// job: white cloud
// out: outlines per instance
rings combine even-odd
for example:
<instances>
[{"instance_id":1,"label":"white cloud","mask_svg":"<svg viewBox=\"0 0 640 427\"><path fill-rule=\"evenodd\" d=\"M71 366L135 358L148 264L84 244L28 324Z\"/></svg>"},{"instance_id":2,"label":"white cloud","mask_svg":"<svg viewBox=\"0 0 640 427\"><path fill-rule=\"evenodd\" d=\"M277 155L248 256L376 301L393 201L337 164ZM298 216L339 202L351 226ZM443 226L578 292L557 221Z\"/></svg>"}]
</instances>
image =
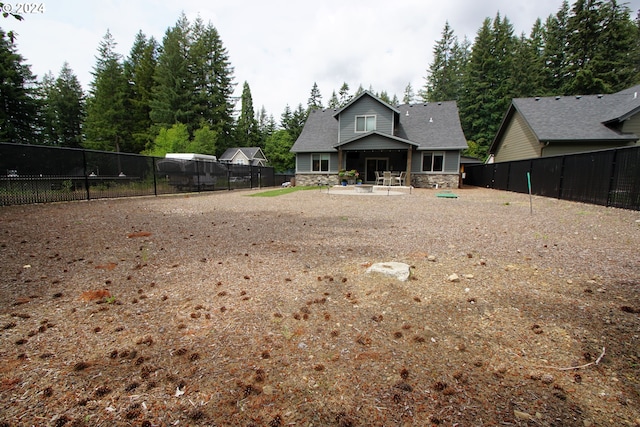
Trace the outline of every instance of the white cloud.
<instances>
[{"instance_id":1,"label":"white cloud","mask_svg":"<svg viewBox=\"0 0 640 427\"><path fill-rule=\"evenodd\" d=\"M6 18L0 25L6 30L13 30L19 34L18 51L39 77L49 70L57 75L64 61L68 62L84 87L88 88L99 44L108 28L118 44L118 52L127 56L138 30L161 41L167 28L174 25L183 11L191 22L198 16L216 27L228 52L239 94L244 80L250 84L255 108L263 106L278 120L286 105L295 108L299 103L306 104L312 85L316 81L326 104L333 90L338 91L343 82L347 82L353 92L360 84L402 98L404 89L410 81L416 92L423 85L435 42L440 39L446 20L460 39L466 36L472 41L485 18L493 19L498 12L512 22L516 34L529 33L537 17L543 20L560 9L562 0L515 1L511 0L457 0L441 1L405 0L392 3L380 0L359 1L328 0L314 3L285 0L260 1L256 0L184 0L180 2L173 0L103 0L99 2L87 2L83 0L60 0L46 3L46 13L39 15L29 15L21 22ZM633 0L629 5L633 11L639 8L640 0Z\"/></svg>"}]
</instances>

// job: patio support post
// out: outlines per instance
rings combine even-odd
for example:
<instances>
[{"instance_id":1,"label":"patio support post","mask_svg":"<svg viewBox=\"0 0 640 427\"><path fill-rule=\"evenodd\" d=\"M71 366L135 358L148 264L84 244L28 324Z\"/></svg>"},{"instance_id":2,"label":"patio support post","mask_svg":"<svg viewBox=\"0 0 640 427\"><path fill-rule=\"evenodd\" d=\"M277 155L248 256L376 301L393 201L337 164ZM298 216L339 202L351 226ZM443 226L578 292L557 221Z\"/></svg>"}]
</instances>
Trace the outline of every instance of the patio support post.
<instances>
[{"instance_id":1,"label":"patio support post","mask_svg":"<svg viewBox=\"0 0 640 427\"><path fill-rule=\"evenodd\" d=\"M340 146L338 149L338 170L339 172L342 168L343 170L342 163L342 150Z\"/></svg>"},{"instance_id":2,"label":"patio support post","mask_svg":"<svg viewBox=\"0 0 640 427\"><path fill-rule=\"evenodd\" d=\"M413 150L411 146L408 148L407 159L406 173L405 180L405 184L406 186L408 182L410 187L411 183L411 172L412 156L412 152Z\"/></svg>"}]
</instances>

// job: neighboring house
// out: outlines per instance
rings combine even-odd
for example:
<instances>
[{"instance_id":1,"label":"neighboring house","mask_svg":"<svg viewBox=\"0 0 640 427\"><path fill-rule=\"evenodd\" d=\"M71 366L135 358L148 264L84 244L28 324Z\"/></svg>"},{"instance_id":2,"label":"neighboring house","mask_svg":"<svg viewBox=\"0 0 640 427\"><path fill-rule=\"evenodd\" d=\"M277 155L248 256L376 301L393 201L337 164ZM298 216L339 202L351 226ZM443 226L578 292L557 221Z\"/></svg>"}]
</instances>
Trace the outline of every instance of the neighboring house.
<instances>
[{"instance_id":1,"label":"neighboring house","mask_svg":"<svg viewBox=\"0 0 640 427\"><path fill-rule=\"evenodd\" d=\"M224 163L258 166L264 166L268 163L266 157L260 147L236 147L227 149L219 158L219 162Z\"/></svg>"},{"instance_id":2,"label":"neighboring house","mask_svg":"<svg viewBox=\"0 0 640 427\"><path fill-rule=\"evenodd\" d=\"M357 170L365 183L376 183L376 172L392 171L406 173L405 185L420 187L443 186L458 187L460 172L460 152L468 147L461 127L457 106L454 101L392 106L366 91L340 109L314 110L310 112L302 132L290 151L296 154L296 181L297 185L338 184L340 170Z\"/></svg>"},{"instance_id":3,"label":"neighboring house","mask_svg":"<svg viewBox=\"0 0 640 427\"><path fill-rule=\"evenodd\" d=\"M513 99L489 150L489 162L500 162L614 148L638 144L640 133L640 85L613 94L603 95L543 97Z\"/></svg>"}]
</instances>

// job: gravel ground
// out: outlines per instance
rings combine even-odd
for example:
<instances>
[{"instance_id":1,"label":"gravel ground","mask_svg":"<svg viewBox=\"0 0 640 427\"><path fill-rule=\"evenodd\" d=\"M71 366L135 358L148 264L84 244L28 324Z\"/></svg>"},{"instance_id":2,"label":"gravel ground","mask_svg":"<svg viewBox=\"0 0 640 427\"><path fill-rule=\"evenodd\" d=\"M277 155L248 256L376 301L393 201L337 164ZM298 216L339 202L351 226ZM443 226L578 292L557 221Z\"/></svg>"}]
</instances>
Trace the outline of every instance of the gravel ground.
<instances>
[{"instance_id":1,"label":"gravel ground","mask_svg":"<svg viewBox=\"0 0 640 427\"><path fill-rule=\"evenodd\" d=\"M254 191L0 207L0 426L49 426L342 426L640 426L640 213L538 197L499 191L473 188L453 191L459 198L439 198L437 190L416 189L409 194L382 197L310 190L273 197L249 197ZM365 272L372 263L398 261L411 266L411 279L405 282Z\"/></svg>"}]
</instances>

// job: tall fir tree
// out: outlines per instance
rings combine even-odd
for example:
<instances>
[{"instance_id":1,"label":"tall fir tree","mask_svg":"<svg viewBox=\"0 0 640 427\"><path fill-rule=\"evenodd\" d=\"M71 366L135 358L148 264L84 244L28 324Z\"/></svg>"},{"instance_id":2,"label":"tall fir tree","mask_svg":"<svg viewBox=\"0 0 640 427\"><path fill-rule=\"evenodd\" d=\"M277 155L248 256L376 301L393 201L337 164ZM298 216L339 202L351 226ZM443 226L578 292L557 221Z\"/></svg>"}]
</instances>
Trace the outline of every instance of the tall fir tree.
<instances>
[{"instance_id":1,"label":"tall fir tree","mask_svg":"<svg viewBox=\"0 0 640 427\"><path fill-rule=\"evenodd\" d=\"M486 156L490 145L513 95L513 81L511 77L513 66L513 58L517 39L513 34L513 28L508 19L497 14L493 21L487 18L478 32L472 50L464 82L465 91L459 102L462 126L470 145L469 154L481 158Z\"/></svg>"},{"instance_id":2,"label":"tall fir tree","mask_svg":"<svg viewBox=\"0 0 640 427\"><path fill-rule=\"evenodd\" d=\"M189 23L183 12L175 26L167 29L164 36L154 75L154 83L150 104L150 117L156 129L154 133L160 128L168 128L177 123L188 124L195 116L192 105L194 89L193 82L188 67L189 37Z\"/></svg>"},{"instance_id":3,"label":"tall fir tree","mask_svg":"<svg viewBox=\"0 0 640 427\"><path fill-rule=\"evenodd\" d=\"M352 97L349 94L349 89L350 91L349 85L345 82L344 81L341 87L340 87L338 95L339 105L341 107L345 105L350 101Z\"/></svg>"},{"instance_id":4,"label":"tall fir tree","mask_svg":"<svg viewBox=\"0 0 640 427\"><path fill-rule=\"evenodd\" d=\"M307 110L303 108L302 104L299 104L295 111L292 112L289 106L290 105L286 105L285 110L281 116L281 127L286 130L287 130L291 138L295 142L301 133L307 118Z\"/></svg>"},{"instance_id":5,"label":"tall fir tree","mask_svg":"<svg viewBox=\"0 0 640 427\"><path fill-rule=\"evenodd\" d=\"M42 116L43 124L42 128L44 144L64 147L81 148L83 141L83 125L85 118L85 96L79 80L70 68L69 64L65 61L57 79L50 72L44 76L40 85L42 93Z\"/></svg>"},{"instance_id":6,"label":"tall fir tree","mask_svg":"<svg viewBox=\"0 0 640 427\"><path fill-rule=\"evenodd\" d=\"M152 133L152 122L150 117L152 93L155 85L154 76L158 54L158 44L153 37L148 39L140 30L136 35L128 57L124 63L124 72L128 85L127 98L128 108L129 136L131 140L132 151L137 153L142 151L150 144L154 137Z\"/></svg>"},{"instance_id":7,"label":"tall fir tree","mask_svg":"<svg viewBox=\"0 0 640 427\"><path fill-rule=\"evenodd\" d=\"M249 84L245 81L243 85L243 89L241 97L241 110L236 123L235 132L235 145L239 147L251 147L260 146L261 139L254 110L251 92Z\"/></svg>"},{"instance_id":8,"label":"tall fir tree","mask_svg":"<svg viewBox=\"0 0 640 427\"><path fill-rule=\"evenodd\" d=\"M314 109L322 109L323 107L322 100L322 96L316 82L314 82L310 94L310 96L307 102L307 106L309 110Z\"/></svg>"},{"instance_id":9,"label":"tall fir tree","mask_svg":"<svg viewBox=\"0 0 640 427\"><path fill-rule=\"evenodd\" d=\"M334 90L328 102L328 108L331 109L335 109L339 108L340 104L338 97L335 91L336 90Z\"/></svg>"},{"instance_id":10,"label":"tall fir tree","mask_svg":"<svg viewBox=\"0 0 640 427\"><path fill-rule=\"evenodd\" d=\"M523 97L540 96L544 95L546 91L544 83L543 34L543 30L541 20L537 19L528 38L523 33L516 43L513 65L512 79L513 83L513 97Z\"/></svg>"},{"instance_id":11,"label":"tall fir tree","mask_svg":"<svg viewBox=\"0 0 640 427\"><path fill-rule=\"evenodd\" d=\"M568 62L567 46L568 44L568 34L569 4L567 0L564 0L560 8L556 14L548 17L545 23L543 33L543 56L544 66L543 70L544 78L545 94L549 96L556 95L563 95L564 91L568 84L570 77L567 72Z\"/></svg>"},{"instance_id":12,"label":"tall fir tree","mask_svg":"<svg viewBox=\"0 0 640 427\"><path fill-rule=\"evenodd\" d=\"M415 98L415 94L412 86L410 82L409 82L405 88L403 96L403 103L406 104L411 104L413 103Z\"/></svg>"},{"instance_id":13,"label":"tall fir tree","mask_svg":"<svg viewBox=\"0 0 640 427\"><path fill-rule=\"evenodd\" d=\"M7 34L0 27L0 140L5 142L24 143L41 143L37 130L37 124L39 109L39 103L36 98L34 85L36 78L31 72L30 66L24 63L24 59L17 51L13 37Z\"/></svg>"},{"instance_id":14,"label":"tall fir tree","mask_svg":"<svg viewBox=\"0 0 640 427\"><path fill-rule=\"evenodd\" d=\"M93 73L93 79L90 85L89 97L87 101L87 115L84 126L86 138L83 145L88 148L109 151L126 152L132 149L125 138L128 134L127 123L126 99L127 83L124 75L122 58L115 50L117 44L108 29L99 46Z\"/></svg>"},{"instance_id":15,"label":"tall fir tree","mask_svg":"<svg viewBox=\"0 0 640 427\"><path fill-rule=\"evenodd\" d=\"M220 154L227 148L235 145L232 135L233 123L233 111L236 103L231 99L236 86L233 81L233 68L230 62L228 53L216 28L209 22L205 25L199 17L194 23L192 30L192 42L189 52L189 69L193 80L194 110L197 118L192 124L197 127L206 124L218 135L217 148Z\"/></svg>"},{"instance_id":16,"label":"tall fir tree","mask_svg":"<svg viewBox=\"0 0 640 427\"><path fill-rule=\"evenodd\" d=\"M457 99L461 82L458 78L459 77L458 68L461 65L456 63L456 50L459 46L453 30L447 21L443 30L441 39L437 41L433 51L433 61L429 67L426 82L421 93L423 100L431 102L438 101L454 100Z\"/></svg>"}]
</instances>

